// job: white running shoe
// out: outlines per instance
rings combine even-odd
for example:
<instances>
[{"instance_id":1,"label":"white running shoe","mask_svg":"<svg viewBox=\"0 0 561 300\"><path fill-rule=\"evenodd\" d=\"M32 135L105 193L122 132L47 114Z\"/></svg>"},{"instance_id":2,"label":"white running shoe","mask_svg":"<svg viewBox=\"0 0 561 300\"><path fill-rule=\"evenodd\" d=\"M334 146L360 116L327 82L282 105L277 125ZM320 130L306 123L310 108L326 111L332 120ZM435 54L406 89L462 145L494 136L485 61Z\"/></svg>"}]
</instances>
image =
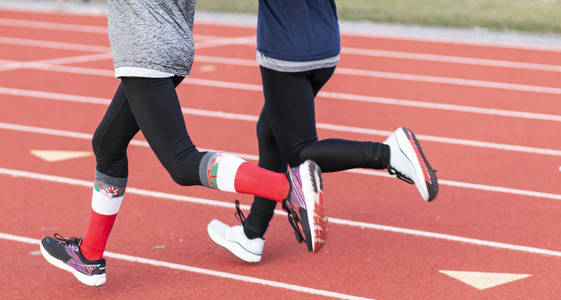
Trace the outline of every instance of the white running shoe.
<instances>
[{"instance_id":1,"label":"white running shoe","mask_svg":"<svg viewBox=\"0 0 561 300\"><path fill-rule=\"evenodd\" d=\"M237 257L242 260L249 263L257 263L261 261L265 240L261 238L249 239L246 236L242 225L229 226L215 219L208 224L207 229L208 234L212 241L228 250Z\"/></svg>"},{"instance_id":2,"label":"white running shoe","mask_svg":"<svg viewBox=\"0 0 561 300\"><path fill-rule=\"evenodd\" d=\"M405 127L399 127L383 142L390 147L390 160L388 168L389 173L396 176L398 178L416 186L424 201L430 201L435 198L439 190L438 181L435 172L431 167L424 154L419 143L414 134L411 130Z\"/></svg>"},{"instance_id":3,"label":"white running shoe","mask_svg":"<svg viewBox=\"0 0 561 300\"><path fill-rule=\"evenodd\" d=\"M313 160L307 160L298 166L291 169L286 173L290 184L290 191L287 198L283 200L283 208L288 212L288 219L295 232L296 237L299 242L305 241L309 252L317 252L323 247L327 234L328 218L326 214L326 204L323 195L323 187L320 167Z\"/></svg>"}]
</instances>

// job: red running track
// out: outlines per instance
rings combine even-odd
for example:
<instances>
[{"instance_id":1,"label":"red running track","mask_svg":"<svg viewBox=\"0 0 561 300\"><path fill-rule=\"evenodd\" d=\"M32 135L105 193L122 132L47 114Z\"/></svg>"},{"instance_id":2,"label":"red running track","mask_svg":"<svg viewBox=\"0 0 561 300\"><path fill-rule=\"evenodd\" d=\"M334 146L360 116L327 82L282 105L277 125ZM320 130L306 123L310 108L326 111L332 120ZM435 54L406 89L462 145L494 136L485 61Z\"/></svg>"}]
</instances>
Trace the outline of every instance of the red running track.
<instances>
[{"instance_id":1,"label":"red running track","mask_svg":"<svg viewBox=\"0 0 561 300\"><path fill-rule=\"evenodd\" d=\"M328 242L322 251L312 256L296 243L283 215L275 217L270 227L263 261L257 265L246 265L210 242L204 229L209 220L216 217L233 225L233 199L249 206L251 197L193 187L185 188L174 184L139 135L129 150L131 176L127 195L108 245L108 284L97 289L82 286L66 273L52 268L37 255L37 240L56 231L68 235L82 235L87 226L94 161L92 156L49 163L31 154L32 150L90 151L89 136L100 119L118 82L112 75L110 58L58 64L50 61L45 68L13 63L32 62L109 52L104 17L0 10L0 20L13 20L0 26L0 151L1 205L0 242L3 252L0 293L4 298L111 297L130 299L146 298L247 299L309 299L330 297L392 299L556 299L561 291L557 280L561 274L561 227L558 222L561 211L560 166L561 142L556 137L561 130L559 100L561 52L484 45L344 35L342 59L338 71L316 103L320 136L379 141L397 126L406 125L416 131L441 180L441 193L433 203L423 203L414 188L381 173L359 170L324 175L331 222ZM249 60L254 59L254 44L199 48L192 76L178 89L190 134L200 148L233 151L253 161L257 155L254 124L262 101L258 70ZM481 290L442 274L443 270L525 274L530 277ZM199 23L194 30L199 40L255 35L255 27ZM435 55L435 61L349 54L354 49ZM446 57L499 60L512 66L502 67L437 61ZM544 70L512 67L518 63L538 65ZM489 108L512 112L509 116L494 114ZM455 109L441 109L435 104L455 104ZM418 76L438 77L442 82L430 82ZM452 83L453 79L471 80L469 84ZM373 98L398 100L391 104ZM456 107L476 108L469 113Z\"/></svg>"}]
</instances>

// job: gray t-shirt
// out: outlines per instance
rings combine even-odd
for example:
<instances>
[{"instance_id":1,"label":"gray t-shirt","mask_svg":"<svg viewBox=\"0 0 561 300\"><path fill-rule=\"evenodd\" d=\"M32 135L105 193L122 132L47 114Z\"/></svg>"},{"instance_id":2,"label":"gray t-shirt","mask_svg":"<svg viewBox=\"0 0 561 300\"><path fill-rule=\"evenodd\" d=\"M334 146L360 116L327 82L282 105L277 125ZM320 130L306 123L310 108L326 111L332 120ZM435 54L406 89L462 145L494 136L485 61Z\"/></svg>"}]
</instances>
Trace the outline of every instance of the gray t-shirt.
<instances>
[{"instance_id":1,"label":"gray t-shirt","mask_svg":"<svg viewBox=\"0 0 561 300\"><path fill-rule=\"evenodd\" d=\"M134 70L153 70L157 73L167 73L182 76L189 75L194 57L194 44L192 32L195 8L195 0L108 0L108 31L113 54L113 60L115 69L123 67L134 74L124 74L128 76L135 76Z\"/></svg>"}]
</instances>

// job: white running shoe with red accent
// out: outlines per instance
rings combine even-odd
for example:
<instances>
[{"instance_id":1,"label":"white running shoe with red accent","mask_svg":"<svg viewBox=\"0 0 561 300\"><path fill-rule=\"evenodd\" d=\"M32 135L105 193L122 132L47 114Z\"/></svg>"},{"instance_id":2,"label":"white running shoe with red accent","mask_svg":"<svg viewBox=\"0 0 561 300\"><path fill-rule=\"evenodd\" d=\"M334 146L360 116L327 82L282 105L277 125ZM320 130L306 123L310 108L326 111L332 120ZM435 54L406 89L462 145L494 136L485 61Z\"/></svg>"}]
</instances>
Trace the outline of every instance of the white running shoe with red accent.
<instances>
[{"instance_id":1,"label":"white running shoe with red accent","mask_svg":"<svg viewBox=\"0 0 561 300\"><path fill-rule=\"evenodd\" d=\"M390 159L388 169L389 173L404 181L415 185L422 197L426 201L431 201L437 196L439 188L436 174L430 165L423 152L420 145L413 132L409 129L405 127L399 127L383 142L390 147Z\"/></svg>"}]
</instances>

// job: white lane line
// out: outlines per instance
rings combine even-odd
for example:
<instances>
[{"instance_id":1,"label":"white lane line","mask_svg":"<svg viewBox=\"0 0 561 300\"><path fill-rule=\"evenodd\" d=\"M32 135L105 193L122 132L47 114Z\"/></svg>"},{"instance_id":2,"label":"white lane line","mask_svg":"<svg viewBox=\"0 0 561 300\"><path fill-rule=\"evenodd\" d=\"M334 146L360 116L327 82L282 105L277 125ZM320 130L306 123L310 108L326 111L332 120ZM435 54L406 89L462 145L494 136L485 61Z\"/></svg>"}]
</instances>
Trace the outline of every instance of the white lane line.
<instances>
[{"instance_id":1,"label":"white lane line","mask_svg":"<svg viewBox=\"0 0 561 300\"><path fill-rule=\"evenodd\" d=\"M423 101L419 100L405 100L352 94L333 92L322 91L317 95L320 97L337 100L384 104L411 107L450 111L454 111L490 115L540 120L561 122L561 116L557 115L497 109L484 108L467 106ZM187 78L182 84L223 88L262 92L262 85L231 82L194 78ZM74 70L77 72L80 70Z\"/></svg>"},{"instance_id":2,"label":"white lane line","mask_svg":"<svg viewBox=\"0 0 561 300\"><path fill-rule=\"evenodd\" d=\"M414 60L446 63L497 67L515 69L557 72L561 72L561 65L531 63L492 59L484 59L467 57L408 52L382 50L346 47L342 47L342 53L352 55ZM111 51L110 46L102 46L51 41L8 37L4 37L0 36L0 44L37 47L65 50L88 51L106 52ZM208 42L216 43L211 46L223 46L226 41L231 41L235 44L248 45L254 45L255 36L250 36L238 38L227 38L216 36L195 35L196 42L195 46L201 48ZM200 61L228 64L247 66L257 66L256 60L197 55L195 62Z\"/></svg>"},{"instance_id":3,"label":"white lane line","mask_svg":"<svg viewBox=\"0 0 561 300\"><path fill-rule=\"evenodd\" d=\"M334 298L354 300L361 300L372 299L347 294L312 288L276 281L249 276L203 268L152 259L112 252L107 251L103 253L105 257L136 263L184 271L204 275L234 280L249 283L257 284L304 293ZM0 232L0 239L36 245L39 245L40 241L36 239L10 234Z\"/></svg>"},{"instance_id":4,"label":"white lane line","mask_svg":"<svg viewBox=\"0 0 561 300\"><path fill-rule=\"evenodd\" d=\"M556 194L518 189L480 184L462 182L443 179L439 179L439 184L442 186L449 186L477 190L510 194L556 200L561 200L561 194ZM66 137L87 140L91 140L92 136L91 134L45 128L24 125L12 124L0 122L0 129L39 134ZM343 172L382 177L392 177L386 172L363 169L351 169ZM226 152L234 154L247 160L257 161L259 156L249 154L232 152L221 149L198 148L202 151ZM149 144L145 141L132 140L130 145L145 147L149 148Z\"/></svg>"},{"instance_id":5,"label":"white lane line","mask_svg":"<svg viewBox=\"0 0 561 300\"><path fill-rule=\"evenodd\" d=\"M476 87L509 90L537 93L554 94L561 94L561 88L544 86L519 84L500 82L477 80L449 77L422 75L411 74L403 73L387 72L339 67L335 70L339 74L343 74L353 76L362 76L376 78L421 82L462 86ZM246 37L220 38L213 40L208 40L195 45L197 49L230 45L245 44L249 41L253 40L255 36L244 36ZM224 63L247 66L256 64L251 60L220 58L214 58L210 56L197 56L196 60L219 63ZM556 69L561 68L561 66L555 66ZM24 43L20 39L19 43Z\"/></svg>"},{"instance_id":6,"label":"white lane line","mask_svg":"<svg viewBox=\"0 0 561 300\"><path fill-rule=\"evenodd\" d=\"M7 71L22 68L72 73L109 76L115 75L107 70L100 70L66 66L61 65L68 64L112 59L111 49L106 47L88 49L85 44L83 48L78 47L74 44L61 43L60 47L66 50L74 50L94 52L98 52L103 49L105 53L66 57L34 61L14 61L0 60L0 71ZM196 45L196 49L208 48L229 45L234 45L246 42L250 37L237 37L233 38L224 38L208 39ZM35 44L31 43L33 46L56 47L52 44L40 42ZM6 38L8 43L23 43L22 39L14 40L10 38ZM0 45L3 42L0 36Z\"/></svg>"},{"instance_id":7,"label":"white lane line","mask_svg":"<svg viewBox=\"0 0 561 300\"><path fill-rule=\"evenodd\" d=\"M254 40L255 36L251 35L253 36L248 36L225 38L221 38L212 40L208 40L200 43L196 43L195 46L196 49L225 46L236 45L243 45ZM195 56L195 61L197 60L197 56Z\"/></svg>"},{"instance_id":8,"label":"white lane line","mask_svg":"<svg viewBox=\"0 0 561 300\"><path fill-rule=\"evenodd\" d=\"M24 61L20 62L10 61L2 61L3 64L0 67L0 71L6 71L18 69L22 68L35 69L40 69L47 70L52 69L54 65L63 64L80 63L97 61L102 60L107 60L112 58L112 52L107 52L105 53L99 53L76 56L65 57L59 58L40 60L34 61Z\"/></svg>"},{"instance_id":9,"label":"white lane line","mask_svg":"<svg viewBox=\"0 0 561 300\"><path fill-rule=\"evenodd\" d=\"M0 36L0 44L33 47L45 48L61 50L85 51L88 52L106 52L111 51L111 47L103 46L82 44L63 42L52 41L42 40L29 39L10 37L4 37Z\"/></svg>"},{"instance_id":10,"label":"white lane line","mask_svg":"<svg viewBox=\"0 0 561 300\"><path fill-rule=\"evenodd\" d=\"M92 140L93 134L76 132L71 131L54 129L37 127L24 125L12 124L0 122L0 129L31 133L65 137L86 140ZM249 154L233 152L223 150L203 148L197 147L201 151L226 152L239 156L247 160L257 161L259 156ZM150 148L149 144L145 141L139 140L132 140L130 143L131 145Z\"/></svg>"},{"instance_id":11,"label":"white lane line","mask_svg":"<svg viewBox=\"0 0 561 300\"><path fill-rule=\"evenodd\" d=\"M108 33L107 26L83 25L79 24L65 23L54 22L38 21L34 21L23 19L0 18L0 26L26 28L40 29L47 30L54 30L74 32L89 33L102 34L106 35ZM226 37L220 36L206 35L198 34L194 34L195 39L198 40L222 39ZM255 43L255 35L253 35L253 43Z\"/></svg>"},{"instance_id":12,"label":"white lane line","mask_svg":"<svg viewBox=\"0 0 561 300\"><path fill-rule=\"evenodd\" d=\"M419 140L472 147L486 148L543 155L561 156L561 150L514 145L462 139L416 134ZM0 94L31 97L59 101L65 101L94 104L109 105L110 100L103 98L82 96L58 93L28 90L0 87ZM251 115L199 109L189 108L182 107L182 113L189 115L194 115L208 117L255 122L258 120L258 116ZM343 132L349 132L370 135L385 137L390 135L391 131L348 126L324 123L318 122L317 127L321 129Z\"/></svg>"},{"instance_id":13,"label":"white lane line","mask_svg":"<svg viewBox=\"0 0 561 300\"><path fill-rule=\"evenodd\" d=\"M410 107L424 108L428 109L437 110L452 111L496 116L509 117L528 119L550 121L561 122L561 115L546 114L521 111L506 110L502 109L487 108L441 103L416 100L396 99L361 95L357 95L342 93L321 91L318 96L332 99L382 104Z\"/></svg>"},{"instance_id":14,"label":"white lane line","mask_svg":"<svg viewBox=\"0 0 561 300\"><path fill-rule=\"evenodd\" d=\"M538 248L491 241L458 236L413 229L370 223L330 217L329 219L330 223L359 228L364 228L430 238L445 240L464 243L529 253L561 257L561 251ZM222 201L208 199L153 191L131 187L127 188L127 192L133 194L161 199L206 205L216 207L221 207L230 209L234 209L234 204ZM92 182L78 179L38 173L12 169L0 168L0 174L17 177L21 177L82 187L91 188ZM286 215L285 211L275 210L275 214L282 215ZM240 205L243 209L248 210L249 205Z\"/></svg>"},{"instance_id":15,"label":"white lane line","mask_svg":"<svg viewBox=\"0 0 561 300\"><path fill-rule=\"evenodd\" d=\"M535 254L539 254L558 257L561 257L561 251L511 244L485 240L464 237L458 236L411 229L362 222L352 221L342 219L332 218L330 216L329 221L330 223L377 230L404 234L424 237L445 240L469 244L491 247Z\"/></svg>"},{"instance_id":16,"label":"white lane line","mask_svg":"<svg viewBox=\"0 0 561 300\"><path fill-rule=\"evenodd\" d=\"M0 18L0 26L12 27L27 28L39 29L46 30L54 30L76 32L88 33L103 34L107 34L107 26L101 26L83 25L67 23L61 23L38 21L34 21L17 19L5 18Z\"/></svg>"},{"instance_id":17,"label":"white lane line","mask_svg":"<svg viewBox=\"0 0 561 300\"><path fill-rule=\"evenodd\" d=\"M103 60L107 60L112 59L112 52L103 52L105 53L87 54L88 55L73 56L42 60L36 61L30 61L31 64L35 63L48 65L47 67L52 64L66 64L79 63L96 61Z\"/></svg>"},{"instance_id":18,"label":"white lane line","mask_svg":"<svg viewBox=\"0 0 561 300\"><path fill-rule=\"evenodd\" d=\"M358 76L374 78L382 78L425 82L436 83L453 84L463 86L472 86L512 90L526 91L544 93L561 93L559 88L530 85L497 82L465 79L448 77L430 76L411 74L384 72L368 70L337 67L334 73L352 76ZM258 63L254 60L235 58L219 57L215 56L197 55L195 61L211 63L232 65L252 67L256 67ZM545 65L540 69L551 71L561 72L561 66L551 66ZM502 66L509 66L514 68L514 65L523 66L519 64L503 62ZM532 65L533 69L536 69L540 66ZM530 68L530 65L524 65L526 68ZM461 61L458 57L455 61ZM500 65L497 61L494 65ZM486 62L482 61L482 65Z\"/></svg>"},{"instance_id":19,"label":"white lane line","mask_svg":"<svg viewBox=\"0 0 561 300\"><path fill-rule=\"evenodd\" d=\"M475 80L459 78L411 74L390 72L350 69L339 68L337 73L351 75L358 75L376 78L430 83L437 84L443 84L470 87L488 88L506 90L538 93L551 94L561 94L561 88L532 85L517 84L501 82Z\"/></svg>"},{"instance_id":20,"label":"white lane line","mask_svg":"<svg viewBox=\"0 0 561 300\"><path fill-rule=\"evenodd\" d=\"M540 120L561 122L561 116L557 115L517 111L467 106L442 103L430 102L415 100L397 99L342 93L321 91L318 96L330 99L361 102L413 107L432 109L450 111L455 111L480 114ZM86 75L109 76L113 77L113 72L109 70L67 66L30 64L25 66L32 69L39 69L49 71L53 71ZM251 84L213 80L190 78L182 83L185 84L234 89L261 92L262 86L255 84Z\"/></svg>"},{"instance_id":21,"label":"white lane line","mask_svg":"<svg viewBox=\"0 0 561 300\"><path fill-rule=\"evenodd\" d=\"M509 117L550 121L561 122L561 116L557 115L508 110L476 107L442 103L428 102L418 100L396 99L352 94L321 91L318 96L329 99L373 103L430 109L452 111ZM85 75L91 75L113 77L113 71L109 70L68 66L51 65L41 64L27 64L22 66L32 69L70 73ZM251 84L192 78L188 78L182 84L195 85L261 92L262 86L255 84ZM98 57L103 60L103 55Z\"/></svg>"},{"instance_id":22,"label":"white lane line","mask_svg":"<svg viewBox=\"0 0 561 300\"><path fill-rule=\"evenodd\" d=\"M442 179L439 178L438 181L439 185L444 186L449 186L470 189L492 192L505 193L515 195L533 197L549 199L554 200L561 200L561 194L548 193L504 187L479 184L462 182L450 180ZM394 178L386 172L381 171L366 169L351 169L344 172L383 177L387 177Z\"/></svg>"},{"instance_id":23,"label":"white lane line","mask_svg":"<svg viewBox=\"0 0 561 300\"><path fill-rule=\"evenodd\" d=\"M221 64L233 65L242 66L257 67L258 65L257 61L254 59L250 59L234 58L214 56L202 55L196 55L195 62L195 63L200 62L214 63Z\"/></svg>"},{"instance_id":24,"label":"white lane line","mask_svg":"<svg viewBox=\"0 0 561 300\"><path fill-rule=\"evenodd\" d=\"M396 99L370 96L342 93L321 91L318 95L320 97L336 100L353 101L358 102L373 103L411 107L450 111L454 111L487 115L549 121L561 122L561 115L555 115L501 109L487 108L432 102L428 102L417 100ZM261 85L244 83L233 82L195 78L189 78L181 84L206 86L216 88L223 88L259 92L263 91Z\"/></svg>"},{"instance_id":25,"label":"white lane line","mask_svg":"<svg viewBox=\"0 0 561 300\"><path fill-rule=\"evenodd\" d=\"M392 51L382 50L368 49L347 47L343 47L341 52L344 54L348 54L364 56L378 57L402 59L438 62L460 64L483 66L487 67L489 66L516 69L521 69L556 72L561 72L561 65L529 63L513 61L490 59L486 59L466 57L457 56L441 55L411 52Z\"/></svg>"},{"instance_id":26,"label":"white lane line","mask_svg":"<svg viewBox=\"0 0 561 300\"><path fill-rule=\"evenodd\" d=\"M317 95L320 97L337 100L394 105L399 106L423 108L436 110L453 111L479 114L488 115L519 118L550 121L561 122L561 116L559 115L537 113L488 108L484 108L469 106L423 101L419 100L395 99L389 98L361 95L333 92L322 91ZM261 85L212 80L193 78L189 78L182 83L187 84L224 88L252 91L262 91Z\"/></svg>"},{"instance_id":27,"label":"white lane line","mask_svg":"<svg viewBox=\"0 0 561 300\"><path fill-rule=\"evenodd\" d=\"M501 60L481 59L465 57L426 54L422 53L411 53L395 51L376 50L342 47L342 54L360 55L365 56L391 58L437 62L472 65L499 67L515 69L522 69L542 71L561 72L561 65L539 64ZM201 55L197 55L195 61L199 61L224 64L244 66L257 66L256 60L213 56ZM336 71L343 67L338 67ZM359 73L354 75L361 75Z\"/></svg>"},{"instance_id":28,"label":"white lane line","mask_svg":"<svg viewBox=\"0 0 561 300\"><path fill-rule=\"evenodd\" d=\"M42 70L46 71L67 73L83 75L89 75L110 77L114 77L114 73L113 70L101 69L70 66L51 64L34 64L24 66L29 69L38 70Z\"/></svg>"},{"instance_id":29,"label":"white lane line","mask_svg":"<svg viewBox=\"0 0 561 300\"><path fill-rule=\"evenodd\" d=\"M403 73L387 72L370 70L346 68L342 67L337 67L335 73L353 76L357 76L398 80L413 81L454 85L489 88L530 92L556 94L561 94L561 88L519 84L499 82L476 80L448 77L421 75ZM194 61L208 62L222 64L256 67L257 63L253 60L237 59L218 57L198 55ZM561 66L556 66L559 70L561 73Z\"/></svg>"},{"instance_id":30,"label":"white lane line","mask_svg":"<svg viewBox=\"0 0 561 300\"><path fill-rule=\"evenodd\" d=\"M367 70L338 67L335 73L353 76L361 76L365 77L407 81L422 82L437 84L443 84L461 86L487 88L495 89L519 91L536 93L555 94L561 94L561 88L535 85L516 84L512 83L489 81L477 80L449 77L422 75L402 73ZM246 66L256 66L256 62L252 60L232 59L220 57L202 56L198 56L194 59L199 61ZM561 69L561 65L555 67Z\"/></svg>"},{"instance_id":31,"label":"white lane line","mask_svg":"<svg viewBox=\"0 0 561 300\"><path fill-rule=\"evenodd\" d=\"M110 52L111 48L108 46L104 46L72 43L43 40L30 39L10 37L6 37L0 36L0 44L9 45L44 48L54 49L61 50L68 50L92 52ZM207 36L195 35L194 37L196 42L204 43L213 41L220 42L222 46L227 38L216 36ZM235 39L233 41L238 43L241 41Z\"/></svg>"}]
</instances>

